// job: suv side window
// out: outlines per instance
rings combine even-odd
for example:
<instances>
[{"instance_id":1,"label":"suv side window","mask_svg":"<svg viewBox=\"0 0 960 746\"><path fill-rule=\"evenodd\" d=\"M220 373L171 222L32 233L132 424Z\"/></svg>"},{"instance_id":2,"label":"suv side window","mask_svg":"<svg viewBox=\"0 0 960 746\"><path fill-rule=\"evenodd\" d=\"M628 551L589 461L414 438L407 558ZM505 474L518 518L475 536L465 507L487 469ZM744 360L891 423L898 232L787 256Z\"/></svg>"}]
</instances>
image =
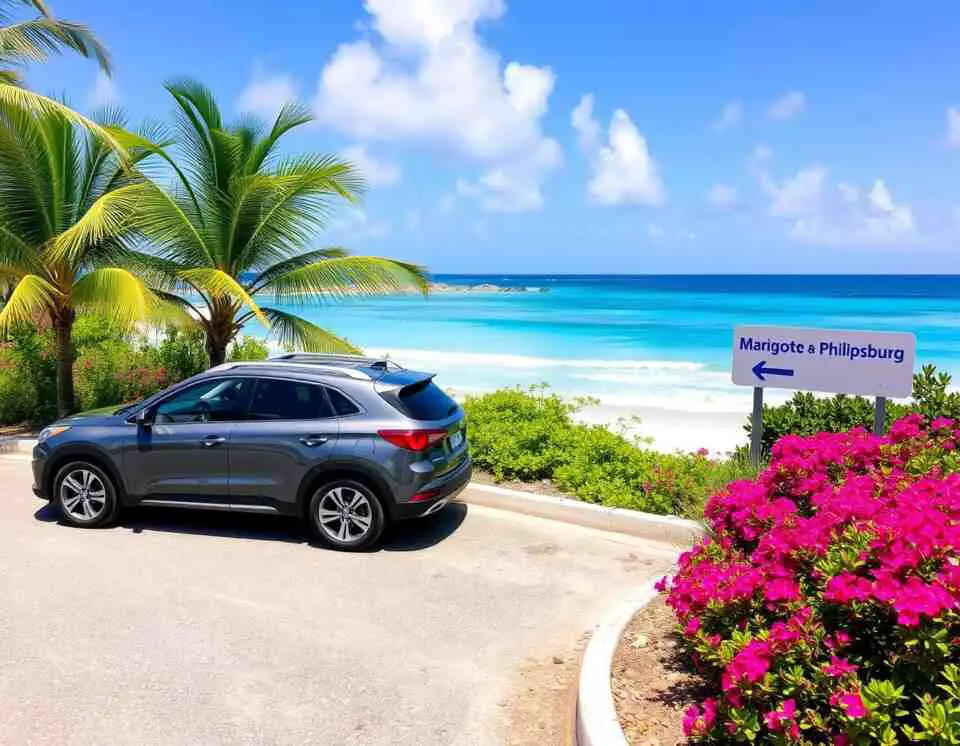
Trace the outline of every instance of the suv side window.
<instances>
[{"instance_id":1,"label":"suv side window","mask_svg":"<svg viewBox=\"0 0 960 746\"><path fill-rule=\"evenodd\" d=\"M345 396L337 390L332 388L327 388L327 393L330 399L334 411L337 416L346 416L356 414L360 412L359 408Z\"/></svg>"},{"instance_id":2,"label":"suv side window","mask_svg":"<svg viewBox=\"0 0 960 746\"><path fill-rule=\"evenodd\" d=\"M335 416L322 386L289 380L269 379L258 379L251 404L248 419L255 421L303 420L328 418Z\"/></svg>"},{"instance_id":3,"label":"suv side window","mask_svg":"<svg viewBox=\"0 0 960 746\"><path fill-rule=\"evenodd\" d=\"M191 386L161 401L154 409L154 421L158 424L173 424L238 421L244 419L247 406L252 388L253 380L244 378L214 378Z\"/></svg>"}]
</instances>

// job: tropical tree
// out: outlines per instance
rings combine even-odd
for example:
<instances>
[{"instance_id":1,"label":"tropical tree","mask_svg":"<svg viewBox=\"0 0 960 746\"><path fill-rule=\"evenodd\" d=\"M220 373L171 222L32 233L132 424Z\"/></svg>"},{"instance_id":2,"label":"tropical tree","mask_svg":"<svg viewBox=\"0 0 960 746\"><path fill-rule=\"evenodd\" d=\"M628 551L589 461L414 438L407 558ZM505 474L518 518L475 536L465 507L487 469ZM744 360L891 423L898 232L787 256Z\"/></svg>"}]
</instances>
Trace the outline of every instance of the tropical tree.
<instances>
[{"instance_id":1,"label":"tropical tree","mask_svg":"<svg viewBox=\"0 0 960 746\"><path fill-rule=\"evenodd\" d=\"M44 320L54 329L57 364L57 408L61 417L74 409L72 326L78 312L87 310L105 314L122 323L150 318L164 310L163 296L153 293L145 284L145 268L152 259L141 255L129 243L130 226L106 217L103 209L111 194L147 182L134 166L156 150L148 141L158 133L145 130L140 136L125 134L117 115L108 116L99 128L144 144L133 146L122 155L97 135L54 109L36 113L0 100L0 276L13 286L0 314L0 334L22 322Z\"/></svg>"},{"instance_id":2,"label":"tropical tree","mask_svg":"<svg viewBox=\"0 0 960 746\"><path fill-rule=\"evenodd\" d=\"M61 102L28 90L23 85L21 70L31 63L45 61L49 56L68 50L95 60L103 72L109 75L112 71L109 54L93 33L83 24L55 18L43 0L0 0L0 102L16 106L37 113L57 112L75 124L96 132L101 139L119 152L123 152L122 147L109 130L101 128L96 122L74 111ZM16 21L17 11L24 9L33 13L34 17Z\"/></svg>"},{"instance_id":3,"label":"tropical tree","mask_svg":"<svg viewBox=\"0 0 960 746\"><path fill-rule=\"evenodd\" d=\"M304 251L320 231L336 202L355 202L364 189L361 176L350 163L335 157L313 154L283 157L277 152L282 136L312 120L307 109L291 104L284 107L269 127L252 118L227 127L211 91L195 81L186 80L165 85L175 102L178 146L170 151L172 186L134 185L111 196L104 212L119 222L126 215L135 215L136 228L150 244L154 271L163 273L182 296L181 302L203 328L211 366L224 362L227 348L246 322L256 319L272 333L282 345L316 352L353 352L355 347L332 333L279 306L315 304L359 294L391 293L410 289L426 293L428 285L424 269L412 264L379 257L352 256L339 246ZM274 301L268 306L260 303L263 298Z\"/></svg>"}]
</instances>

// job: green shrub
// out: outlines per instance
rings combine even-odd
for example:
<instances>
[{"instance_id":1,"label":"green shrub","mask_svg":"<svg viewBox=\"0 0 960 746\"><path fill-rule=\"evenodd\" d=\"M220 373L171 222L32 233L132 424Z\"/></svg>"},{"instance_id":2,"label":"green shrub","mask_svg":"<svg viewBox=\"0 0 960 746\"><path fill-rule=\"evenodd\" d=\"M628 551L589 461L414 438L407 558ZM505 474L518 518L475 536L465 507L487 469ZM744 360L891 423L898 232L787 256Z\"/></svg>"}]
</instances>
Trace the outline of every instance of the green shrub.
<instances>
[{"instance_id":1,"label":"green shrub","mask_svg":"<svg viewBox=\"0 0 960 746\"><path fill-rule=\"evenodd\" d=\"M464 403L473 458L478 467L491 473L497 480L512 479L527 481L550 479L562 490L588 502L666 514L681 514L700 517L705 500L732 479L754 473L741 460L721 461L710 459L705 451L688 454L664 454L648 449L638 440L631 440L602 426L577 424L572 415L589 400L582 399L569 402L539 386L528 390L504 389L481 396L468 397Z\"/></svg>"},{"instance_id":2,"label":"green shrub","mask_svg":"<svg viewBox=\"0 0 960 746\"><path fill-rule=\"evenodd\" d=\"M228 360L232 362L245 361L255 361L264 360L269 357L269 349L265 342L253 337L243 337L242 339L235 341L228 356Z\"/></svg>"},{"instance_id":3,"label":"green shrub","mask_svg":"<svg viewBox=\"0 0 960 746\"><path fill-rule=\"evenodd\" d=\"M171 326L166 329L164 337L157 348L159 365L164 369L169 379L173 382L183 380L206 370L209 366L209 359L205 348L203 331L198 328L181 329L175 326Z\"/></svg>"},{"instance_id":4,"label":"green shrub","mask_svg":"<svg viewBox=\"0 0 960 746\"><path fill-rule=\"evenodd\" d=\"M527 391L516 389L503 389L480 397L468 397L464 405L469 424L470 441L475 465L492 473L497 480L512 479L529 481L552 478L555 470L564 460L567 449L563 441L572 426L571 414L575 408L554 394L546 394L542 387L532 387Z\"/></svg>"}]
</instances>

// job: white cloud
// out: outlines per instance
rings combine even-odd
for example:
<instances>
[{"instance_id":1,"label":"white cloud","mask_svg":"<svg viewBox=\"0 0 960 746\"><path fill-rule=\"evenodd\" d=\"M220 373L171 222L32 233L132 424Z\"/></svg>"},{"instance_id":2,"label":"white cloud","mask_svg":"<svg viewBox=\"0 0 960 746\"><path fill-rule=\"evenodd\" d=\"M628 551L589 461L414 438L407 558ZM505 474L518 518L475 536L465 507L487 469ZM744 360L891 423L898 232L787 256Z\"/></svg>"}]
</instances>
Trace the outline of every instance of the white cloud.
<instances>
[{"instance_id":1,"label":"white cloud","mask_svg":"<svg viewBox=\"0 0 960 746\"><path fill-rule=\"evenodd\" d=\"M290 76L285 74L268 74L261 65L255 64L251 79L241 92L237 106L238 110L242 112L256 115L269 121L275 119L284 105L297 100L299 92L298 82Z\"/></svg>"},{"instance_id":2,"label":"white cloud","mask_svg":"<svg viewBox=\"0 0 960 746\"><path fill-rule=\"evenodd\" d=\"M620 109L614 112L607 135L607 141L604 145L599 135L600 127L593 115L593 97L586 94L574 110L571 120L591 160L592 175L587 187L590 198L596 203L607 205L630 204L660 206L665 200L665 193L657 165L651 155L645 138L626 112Z\"/></svg>"},{"instance_id":3,"label":"white cloud","mask_svg":"<svg viewBox=\"0 0 960 746\"><path fill-rule=\"evenodd\" d=\"M836 186L841 200L847 204L854 204L858 202L860 193L858 187L846 182L839 182Z\"/></svg>"},{"instance_id":4,"label":"white cloud","mask_svg":"<svg viewBox=\"0 0 960 746\"><path fill-rule=\"evenodd\" d=\"M712 125L713 129L720 132L726 131L735 127L740 124L743 118L743 107L741 101L737 100L728 103L724 106L719 115Z\"/></svg>"},{"instance_id":5,"label":"white cloud","mask_svg":"<svg viewBox=\"0 0 960 746\"><path fill-rule=\"evenodd\" d=\"M601 129L600 125L593 116L594 98L592 94L583 95L581 100L571 113L571 124L578 133L581 147L587 151L598 149L601 135Z\"/></svg>"},{"instance_id":6,"label":"white cloud","mask_svg":"<svg viewBox=\"0 0 960 746\"><path fill-rule=\"evenodd\" d=\"M738 191L735 187L722 183L716 183L708 190L707 197L707 201L709 205L720 210L727 209L736 205L739 200L739 195Z\"/></svg>"},{"instance_id":7,"label":"white cloud","mask_svg":"<svg viewBox=\"0 0 960 746\"><path fill-rule=\"evenodd\" d=\"M946 111L947 127L947 132L946 143L948 147L960 147L960 108L950 106Z\"/></svg>"},{"instance_id":8,"label":"white cloud","mask_svg":"<svg viewBox=\"0 0 960 746\"><path fill-rule=\"evenodd\" d=\"M751 171L756 172L763 170L766 166L773 156L773 149L764 144L757 144L754 148L748 161L748 167Z\"/></svg>"},{"instance_id":9,"label":"white cloud","mask_svg":"<svg viewBox=\"0 0 960 746\"><path fill-rule=\"evenodd\" d=\"M802 92L794 90L785 94L770 105L767 112L769 117L776 121L786 121L795 117L802 113L806 107L806 97Z\"/></svg>"},{"instance_id":10,"label":"white cloud","mask_svg":"<svg viewBox=\"0 0 960 746\"><path fill-rule=\"evenodd\" d=\"M820 165L814 165L800 170L791 177L776 182L766 170L759 176L760 186L770 199L769 215L788 220L790 237L798 241L836 247L853 246L878 246L909 242L914 237L915 225L912 208L908 205L896 202L883 179L876 179L867 191L847 182L838 182L833 189L827 189L828 172Z\"/></svg>"},{"instance_id":11,"label":"white cloud","mask_svg":"<svg viewBox=\"0 0 960 746\"><path fill-rule=\"evenodd\" d=\"M112 105L119 103L120 97L118 89L114 80L101 71L98 73L93 86L89 92L87 101L88 105L91 109Z\"/></svg>"},{"instance_id":12,"label":"white cloud","mask_svg":"<svg viewBox=\"0 0 960 746\"><path fill-rule=\"evenodd\" d=\"M369 186L373 187L394 185L400 182L402 174L399 165L391 161L378 158L371 153L366 145L355 145L342 150L342 156L356 166Z\"/></svg>"},{"instance_id":13,"label":"white cloud","mask_svg":"<svg viewBox=\"0 0 960 746\"><path fill-rule=\"evenodd\" d=\"M340 45L321 73L314 105L318 120L364 140L411 141L444 146L483 166L487 170L475 183L474 195L489 209L516 212L542 204L541 183L563 161L558 143L545 135L541 126L556 79L551 69L511 62L503 66L497 52L485 46L476 33L477 22L499 18L505 11L503 0L365 0L375 34L373 38ZM524 205L508 203L519 194Z\"/></svg>"},{"instance_id":14,"label":"white cloud","mask_svg":"<svg viewBox=\"0 0 960 746\"><path fill-rule=\"evenodd\" d=\"M339 217L331 221L329 225L329 232L349 240L361 241L384 238L390 234L390 228L387 223L372 219L365 210L358 208L352 208L347 210Z\"/></svg>"},{"instance_id":15,"label":"white cloud","mask_svg":"<svg viewBox=\"0 0 960 746\"><path fill-rule=\"evenodd\" d=\"M801 170L794 176L777 183L767 174L761 175L761 186L770 198L769 214L778 217L799 217L813 211L820 202L823 184L826 177L826 171L819 164Z\"/></svg>"}]
</instances>

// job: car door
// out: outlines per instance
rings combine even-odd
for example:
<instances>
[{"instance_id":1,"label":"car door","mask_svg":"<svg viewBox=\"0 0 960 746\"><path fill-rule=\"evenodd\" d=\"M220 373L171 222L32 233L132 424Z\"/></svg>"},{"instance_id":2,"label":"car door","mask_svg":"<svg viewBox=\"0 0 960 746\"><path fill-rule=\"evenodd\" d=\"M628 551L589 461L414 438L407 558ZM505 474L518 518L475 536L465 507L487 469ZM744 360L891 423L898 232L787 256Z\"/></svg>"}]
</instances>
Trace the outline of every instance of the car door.
<instances>
[{"instance_id":1,"label":"car door","mask_svg":"<svg viewBox=\"0 0 960 746\"><path fill-rule=\"evenodd\" d=\"M135 445L124 453L124 468L133 498L149 502L204 502L225 507L229 505L229 469L228 446L233 426L245 416L255 379L239 377L215 377L176 391L151 406L147 417L148 425L139 427Z\"/></svg>"},{"instance_id":2,"label":"car door","mask_svg":"<svg viewBox=\"0 0 960 746\"><path fill-rule=\"evenodd\" d=\"M286 513L294 509L301 481L312 468L325 459L335 450L339 434L339 425L323 385L278 377L257 378L246 420L234 426L229 449L231 503L235 506L266 505Z\"/></svg>"}]
</instances>

